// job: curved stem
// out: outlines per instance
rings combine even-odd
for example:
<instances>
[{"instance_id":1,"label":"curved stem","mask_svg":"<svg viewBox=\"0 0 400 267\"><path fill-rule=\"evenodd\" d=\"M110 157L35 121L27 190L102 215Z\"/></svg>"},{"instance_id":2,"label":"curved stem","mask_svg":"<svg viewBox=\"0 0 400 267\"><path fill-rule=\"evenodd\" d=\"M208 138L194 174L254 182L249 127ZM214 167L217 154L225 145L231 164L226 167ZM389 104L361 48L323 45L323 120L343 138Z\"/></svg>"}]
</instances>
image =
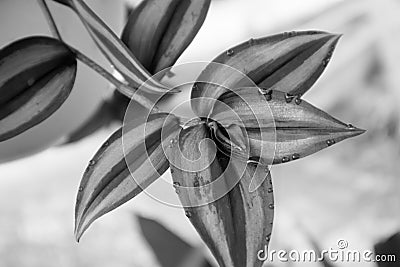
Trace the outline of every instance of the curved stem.
<instances>
[{"instance_id":1,"label":"curved stem","mask_svg":"<svg viewBox=\"0 0 400 267\"><path fill-rule=\"evenodd\" d=\"M60 40L62 40L62 38L51 12L45 0L38 0L40 7L41 7L44 14L48 23L53 36L59 39Z\"/></svg>"},{"instance_id":2,"label":"curved stem","mask_svg":"<svg viewBox=\"0 0 400 267\"><path fill-rule=\"evenodd\" d=\"M152 112L160 112L159 108L151 101L146 97L142 95L136 90L125 84L121 82L101 66L73 47L69 46L70 50L75 54L77 59L95 71L114 85L118 88L121 93L130 98L136 101L148 109ZM55 37L62 41L62 38L54 19L48 6L45 0L38 0L54 37Z\"/></svg>"},{"instance_id":3,"label":"curved stem","mask_svg":"<svg viewBox=\"0 0 400 267\"><path fill-rule=\"evenodd\" d=\"M82 53L74 48L70 46L69 48L75 53L76 57L80 61L85 64L118 88L121 93L130 98L136 101L148 109L152 112L159 112L159 108L151 101L146 97L142 95L136 90L127 85L120 81L98 64Z\"/></svg>"}]
</instances>

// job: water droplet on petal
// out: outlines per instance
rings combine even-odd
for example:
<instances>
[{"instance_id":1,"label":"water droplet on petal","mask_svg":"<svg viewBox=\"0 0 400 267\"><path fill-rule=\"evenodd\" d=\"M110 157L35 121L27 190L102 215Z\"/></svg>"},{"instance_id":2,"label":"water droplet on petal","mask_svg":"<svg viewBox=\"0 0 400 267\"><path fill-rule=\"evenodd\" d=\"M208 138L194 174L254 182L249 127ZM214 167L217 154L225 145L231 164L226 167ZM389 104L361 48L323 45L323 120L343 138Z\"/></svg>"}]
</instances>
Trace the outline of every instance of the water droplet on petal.
<instances>
[{"instance_id":1,"label":"water droplet on petal","mask_svg":"<svg viewBox=\"0 0 400 267\"><path fill-rule=\"evenodd\" d=\"M302 103L302 99L299 97L298 96L295 100L295 102L298 106L299 105Z\"/></svg>"},{"instance_id":2,"label":"water droplet on petal","mask_svg":"<svg viewBox=\"0 0 400 267\"><path fill-rule=\"evenodd\" d=\"M356 128L351 124L348 124L347 127L348 129L353 130Z\"/></svg>"},{"instance_id":3,"label":"water droplet on petal","mask_svg":"<svg viewBox=\"0 0 400 267\"><path fill-rule=\"evenodd\" d=\"M82 192L83 191L83 187L79 187L79 192Z\"/></svg>"},{"instance_id":4,"label":"water droplet on petal","mask_svg":"<svg viewBox=\"0 0 400 267\"><path fill-rule=\"evenodd\" d=\"M296 160L300 158L300 154L295 153L295 154L292 155L292 160Z\"/></svg>"},{"instance_id":5,"label":"water droplet on petal","mask_svg":"<svg viewBox=\"0 0 400 267\"><path fill-rule=\"evenodd\" d=\"M273 193L273 188L268 188L268 192L267 190L268 193Z\"/></svg>"},{"instance_id":6,"label":"water droplet on petal","mask_svg":"<svg viewBox=\"0 0 400 267\"><path fill-rule=\"evenodd\" d=\"M109 146L109 142L107 141L101 146L104 148Z\"/></svg>"},{"instance_id":7,"label":"water droplet on petal","mask_svg":"<svg viewBox=\"0 0 400 267\"><path fill-rule=\"evenodd\" d=\"M271 237L271 234L267 235L265 239L266 239L267 242L269 242Z\"/></svg>"},{"instance_id":8,"label":"water droplet on petal","mask_svg":"<svg viewBox=\"0 0 400 267\"><path fill-rule=\"evenodd\" d=\"M286 163L290 161L290 158L288 157L283 157L282 159L282 163Z\"/></svg>"},{"instance_id":9,"label":"water droplet on petal","mask_svg":"<svg viewBox=\"0 0 400 267\"><path fill-rule=\"evenodd\" d=\"M234 51L232 49L228 49L230 50L227 50L226 54L228 55L226 56L233 56L234 55Z\"/></svg>"},{"instance_id":10,"label":"water droplet on petal","mask_svg":"<svg viewBox=\"0 0 400 267\"><path fill-rule=\"evenodd\" d=\"M191 211L186 210L185 213L185 214L187 218L191 218L192 214Z\"/></svg>"},{"instance_id":11,"label":"water droplet on petal","mask_svg":"<svg viewBox=\"0 0 400 267\"><path fill-rule=\"evenodd\" d=\"M194 183L194 187L199 187L200 185L199 181L196 180Z\"/></svg>"},{"instance_id":12,"label":"water droplet on petal","mask_svg":"<svg viewBox=\"0 0 400 267\"><path fill-rule=\"evenodd\" d=\"M89 166L94 166L96 162L94 161L96 160L90 160L89 162Z\"/></svg>"},{"instance_id":13,"label":"water droplet on petal","mask_svg":"<svg viewBox=\"0 0 400 267\"><path fill-rule=\"evenodd\" d=\"M272 204L269 204L269 207L268 205L269 209L274 209L274 204L270 203Z\"/></svg>"},{"instance_id":14,"label":"water droplet on petal","mask_svg":"<svg viewBox=\"0 0 400 267\"><path fill-rule=\"evenodd\" d=\"M178 182L174 182L173 185L175 187L179 187L180 185L180 183Z\"/></svg>"},{"instance_id":15,"label":"water droplet on petal","mask_svg":"<svg viewBox=\"0 0 400 267\"><path fill-rule=\"evenodd\" d=\"M257 164L255 165L259 164L259 161L252 159L248 159L247 162L247 164Z\"/></svg>"},{"instance_id":16,"label":"water droplet on petal","mask_svg":"<svg viewBox=\"0 0 400 267\"><path fill-rule=\"evenodd\" d=\"M288 93L286 94L285 95L285 99L287 103L288 103L292 102L295 97L295 96Z\"/></svg>"},{"instance_id":17,"label":"water droplet on petal","mask_svg":"<svg viewBox=\"0 0 400 267\"><path fill-rule=\"evenodd\" d=\"M331 146L335 144L335 140L331 139L332 140L327 140L326 142L328 146Z\"/></svg>"},{"instance_id":18,"label":"water droplet on petal","mask_svg":"<svg viewBox=\"0 0 400 267\"><path fill-rule=\"evenodd\" d=\"M32 86L35 82L35 80L31 78L31 79L28 80L27 83L28 86Z\"/></svg>"}]
</instances>

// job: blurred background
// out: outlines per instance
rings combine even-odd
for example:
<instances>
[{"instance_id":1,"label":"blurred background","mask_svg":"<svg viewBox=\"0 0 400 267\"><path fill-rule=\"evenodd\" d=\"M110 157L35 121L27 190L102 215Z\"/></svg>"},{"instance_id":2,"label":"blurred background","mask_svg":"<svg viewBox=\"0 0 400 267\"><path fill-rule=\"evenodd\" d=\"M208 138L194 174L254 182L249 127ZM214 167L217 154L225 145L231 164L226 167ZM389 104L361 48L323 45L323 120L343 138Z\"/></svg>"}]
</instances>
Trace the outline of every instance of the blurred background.
<instances>
[{"instance_id":1,"label":"blurred background","mask_svg":"<svg viewBox=\"0 0 400 267\"><path fill-rule=\"evenodd\" d=\"M227 48L246 40L284 31L315 29L344 34L325 73L304 99L343 121L347 121L368 131L364 135L344 142L299 161L280 166L274 166L272 172L275 191L275 220L270 249L313 249L316 243L321 249L336 248L337 239L346 239L353 250L374 250L374 245L400 231L400 128L400 48L400 0L306 0L302 1L290 0L273 1L267 0L213 0L209 13L202 29L178 62L209 61ZM73 216L76 192L84 169L96 150L118 125L113 125L77 143L66 146L56 146L85 121L111 92L108 83L80 64L75 90L62 108L44 122L16 138L0 143L0 267L95 266L138 267L161 266L159 259L144 238L137 219L138 215L156 220L183 240L205 254L212 261L206 248L180 209L168 207L143 194L95 222L79 243L75 242L73 234ZM46 22L35 0L0 0L0 47L21 37L36 34L49 34ZM50 3L63 34L67 41L104 65L105 61L98 52L75 15L62 6ZM126 20L127 8L137 5L139 1L107 0L87 0L87 2L119 35ZM334 263L334 266L378 266L373 263ZM321 266L315 263L299 263L288 265L277 263L273 266ZM173 187L165 196L176 198Z\"/></svg>"}]
</instances>

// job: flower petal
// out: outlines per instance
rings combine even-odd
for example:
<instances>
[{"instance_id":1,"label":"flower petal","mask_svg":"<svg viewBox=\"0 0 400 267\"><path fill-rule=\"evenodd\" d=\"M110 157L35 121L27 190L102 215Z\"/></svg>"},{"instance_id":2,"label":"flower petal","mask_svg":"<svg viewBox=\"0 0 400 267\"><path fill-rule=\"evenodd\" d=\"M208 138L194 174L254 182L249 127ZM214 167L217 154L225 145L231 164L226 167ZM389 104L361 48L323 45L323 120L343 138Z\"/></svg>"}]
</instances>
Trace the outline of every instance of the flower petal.
<instances>
[{"instance_id":1,"label":"flower petal","mask_svg":"<svg viewBox=\"0 0 400 267\"><path fill-rule=\"evenodd\" d=\"M149 73L130 51L107 25L87 6L83 0L70 0L68 1L62 1L62 3L69 3L68 6L72 8L78 15L86 27L96 44L109 61L131 86L135 88L141 88L147 92L152 93L164 93L171 90L153 78ZM129 97L130 97L136 92L130 92L120 91Z\"/></svg>"},{"instance_id":2,"label":"flower petal","mask_svg":"<svg viewBox=\"0 0 400 267\"><path fill-rule=\"evenodd\" d=\"M271 91L265 92L261 91L256 88L241 88L233 92L226 93L219 98L221 105L217 101L212 118L222 125L227 126L234 124L238 125L244 129L247 135L250 146L250 158L258 158L268 165L271 161L275 164L288 162L309 155L343 140L363 133L365 131L344 123L336 119L305 101L282 92L278 91ZM227 105L236 117L233 117L226 109L223 105ZM275 147L275 155L271 152Z\"/></svg>"},{"instance_id":3,"label":"flower petal","mask_svg":"<svg viewBox=\"0 0 400 267\"><path fill-rule=\"evenodd\" d=\"M173 65L195 37L203 24L210 6L211 0L181 0L179 5L170 22L156 53L154 60L153 59L154 72L160 71Z\"/></svg>"},{"instance_id":4,"label":"flower petal","mask_svg":"<svg viewBox=\"0 0 400 267\"><path fill-rule=\"evenodd\" d=\"M258 257L259 250L267 250L272 231L274 212L274 203L272 182L269 169L253 163L247 163L231 158L231 161L226 170L226 177L240 177L240 181L228 195L233 209L233 221L235 222L236 242L237 249L243 251L245 255L242 256L246 261L239 266L255 267L260 267L264 264ZM256 189L252 189L252 184L260 185ZM244 237L243 241L238 233L242 233Z\"/></svg>"},{"instance_id":5,"label":"flower petal","mask_svg":"<svg viewBox=\"0 0 400 267\"><path fill-rule=\"evenodd\" d=\"M171 171L175 187L182 204L186 210L186 214L204 241L212 251L220 266L247 267L261 266L262 262L257 259L257 252L267 246L272 229L273 211L273 200L272 187L270 178L265 179L270 171L263 167L234 160L230 160L230 157L219 153L206 140L211 137L210 131L205 123L184 129L179 136L179 142L171 151ZM260 185L257 189L250 192L250 186L254 179Z\"/></svg>"},{"instance_id":6,"label":"flower petal","mask_svg":"<svg viewBox=\"0 0 400 267\"><path fill-rule=\"evenodd\" d=\"M221 266L236 266L234 263L234 240L232 237L234 230L232 220L231 206L227 197L216 197L218 191L222 191L226 190L225 178L220 179L223 172L221 167L216 157L216 150L205 140L210 137L209 132L204 124L186 128L179 136L179 145L175 146L171 153L171 172L175 187L177 191L182 204L186 210L186 214ZM211 185L216 181L221 181L222 188L212 187Z\"/></svg>"},{"instance_id":7,"label":"flower petal","mask_svg":"<svg viewBox=\"0 0 400 267\"><path fill-rule=\"evenodd\" d=\"M210 5L210 0L149 0L141 2L137 8L133 10L125 27L121 39L137 57L142 64L149 72L154 74L164 69L172 66L191 42L196 35L203 23Z\"/></svg>"},{"instance_id":8,"label":"flower petal","mask_svg":"<svg viewBox=\"0 0 400 267\"><path fill-rule=\"evenodd\" d=\"M62 105L69 95L73 87L77 69L77 63L74 55L65 44L55 39L47 37L40 37L36 36L19 40L7 46L0 51L0 141L3 141L22 133L46 119L51 115Z\"/></svg>"},{"instance_id":9,"label":"flower petal","mask_svg":"<svg viewBox=\"0 0 400 267\"><path fill-rule=\"evenodd\" d=\"M131 126L124 125L130 129L122 134L122 128L115 132L102 146L90 162L88 167L83 176L78 193L75 212L75 234L78 241L84 232L91 224L96 219L121 205L134 197L153 182L168 169L169 164L163 150L163 146L176 136L179 130L178 120L173 115L167 114L155 114L149 116L148 121L139 125L134 121ZM121 142L124 142L124 150Z\"/></svg>"},{"instance_id":10,"label":"flower petal","mask_svg":"<svg viewBox=\"0 0 400 267\"><path fill-rule=\"evenodd\" d=\"M211 64L199 75L198 82L192 91L192 99L201 98L202 100L193 102L192 107L196 114L203 116L209 114L213 106L213 99L216 99L228 90L234 90L240 87L254 86L243 76L250 78L256 85L270 89L283 91L294 95L303 94L312 86L319 77L327 65L331 57L336 44L340 36L328 33L315 31L307 31L303 32L284 33L259 39L253 39L227 50L212 61L221 65L215 64ZM228 65L231 69L223 66Z\"/></svg>"},{"instance_id":11,"label":"flower petal","mask_svg":"<svg viewBox=\"0 0 400 267\"><path fill-rule=\"evenodd\" d=\"M121 39L149 72L155 74L152 68L154 56L166 30L171 19L173 17L180 0L147 0L140 3L138 7L133 10L129 17L129 19L123 31Z\"/></svg>"}]
</instances>

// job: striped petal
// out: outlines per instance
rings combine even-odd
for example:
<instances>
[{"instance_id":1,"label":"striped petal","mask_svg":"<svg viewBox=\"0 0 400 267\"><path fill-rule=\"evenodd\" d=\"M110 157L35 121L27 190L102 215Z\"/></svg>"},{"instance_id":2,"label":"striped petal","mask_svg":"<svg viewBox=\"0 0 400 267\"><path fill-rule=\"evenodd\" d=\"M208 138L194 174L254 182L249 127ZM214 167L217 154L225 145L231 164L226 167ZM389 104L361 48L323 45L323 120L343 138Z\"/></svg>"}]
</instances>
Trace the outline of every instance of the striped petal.
<instances>
[{"instance_id":1,"label":"striped petal","mask_svg":"<svg viewBox=\"0 0 400 267\"><path fill-rule=\"evenodd\" d=\"M0 142L18 135L45 120L51 115L62 105L69 95L72 89L75 79L77 68L77 63L74 54L61 42L53 38L37 36L19 40L7 46L0 51Z\"/></svg>"},{"instance_id":2,"label":"striped petal","mask_svg":"<svg viewBox=\"0 0 400 267\"><path fill-rule=\"evenodd\" d=\"M81 236L94 220L123 204L138 194L153 182L168 169L169 165L162 147L171 141L180 129L177 118L169 114L156 114L150 115L147 122L139 124L136 121L132 122L132 126L126 125L123 127L130 127L123 133L121 128L115 132L102 146L90 162L83 176L80 186L77 198L75 212L75 234L78 241Z\"/></svg>"},{"instance_id":3,"label":"striped petal","mask_svg":"<svg viewBox=\"0 0 400 267\"><path fill-rule=\"evenodd\" d=\"M248 148L249 154L251 159L260 159L263 163L268 164L272 162L275 164L288 162L309 155L343 140L352 137L362 134L364 130L359 129L351 125L346 124L336 119L305 101L295 98L288 94L278 91L263 91L256 88L241 88L233 92L226 93L219 98L221 104L217 103L214 109L212 118L225 127L234 124L240 126L245 133L250 147ZM229 106L230 112L227 112L225 106Z\"/></svg>"},{"instance_id":4,"label":"striped petal","mask_svg":"<svg viewBox=\"0 0 400 267\"><path fill-rule=\"evenodd\" d=\"M123 43L107 25L87 6L83 0L66 0L61 3L64 4L68 3L68 4L78 15L86 27L98 47L116 69L133 88L140 88L150 93L164 93L171 90L153 78L150 74ZM120 91L130 98L135 92Z\"/></svg>"},{"instance_id":5,"label":"striped petal","mask_svg":"<svg viewBox=\"0 0 400 267\"><path fill-rule=\"evenodd\" d=\"M242 253L240 266L253 267L260 267L264 264L258 257L260 251L266 251L268 247L271 236L274 216L274 203L272 181L269 169L253 163L246 163L232 158L226 170L226 176L235 179L240 176L240 181L228 195L233 209L233 219L235 227L237 253ZM256 189L252 188L254 183L258 185Z\"/></svg>"},{"instance_id":6,"label":"striped petal","mask_svg":"<svg viewBox=\"0 0 400 267\"><path fill-rule=\"evenodd\" d=\"M253 86L248 78L258 86L263 88L277 90L295 95L300 95L305 93L315 82L319 77L327 65L331 57L336 44L340 36L323 32L311 31L301 32L285 33L259 39L253 39L227 50L212 61L219 64L211 64L205 68L198 78L198 83L193 87L191 99L200 98L201 100L192 102L192 107L198 116L207 116L211 111L215 101L220 96L227 91L242 87ZM227 65L232 68L225 67Z\"/></svg>"},{"instance_id":7,"label":"striped petal","mask_svg":"<svg viewBox=\"0 0 400 267\"><path fill-rule=\"evenodd\" d=\"M194 226L201 237L208 246L221 267L228 266L236 266L234 262L234 239L232 236L234 232L234 228L232 220L231 206L228 199L219 193L224 192L227 188L223 176L223 171L216 157L216 150L212 147L210 143L203 141L211 137L206 125L202 124L188 128L182 131L179 136L179 142L171 152L171 172L175 187L182 204L186 210L186 215ZM217 187L218 180L220 183Z\"/></svg>"},{"instance_id":8,"label":"striped petal","mask_svg":"<svg viewBox=\"0 0 400 267\"><path fill-rule=\"evenodd\" d=\"M265 179L269 171L262 167L233 160L226 156L217 152L211 143L207 142L211 136L211 131L205 123L184 129L179 136L179 141L171 151L171 171L175 188L188 217L204 241L210 249L221 267L248 267L261 266L262 262L257 259L257 251L265 249L268 243L272 228L273 212L273 200L271 179ZM250 193L249 188L253 179L258 180L261 185Z\"/></svg>"},{"instance_id":9,"label":"striped petal","mask_svg":"<svg viewBox=\"0 0 400 267\"><path fill-rule=\"evenodd\" d=\"M125 27L121 39L130 49L149 72L154 74L166 68L171 67L197 34L205 19L210 4L210 0L149 0L141 2L137 8L133 10Z\"/></svg>"}]
</instances>

